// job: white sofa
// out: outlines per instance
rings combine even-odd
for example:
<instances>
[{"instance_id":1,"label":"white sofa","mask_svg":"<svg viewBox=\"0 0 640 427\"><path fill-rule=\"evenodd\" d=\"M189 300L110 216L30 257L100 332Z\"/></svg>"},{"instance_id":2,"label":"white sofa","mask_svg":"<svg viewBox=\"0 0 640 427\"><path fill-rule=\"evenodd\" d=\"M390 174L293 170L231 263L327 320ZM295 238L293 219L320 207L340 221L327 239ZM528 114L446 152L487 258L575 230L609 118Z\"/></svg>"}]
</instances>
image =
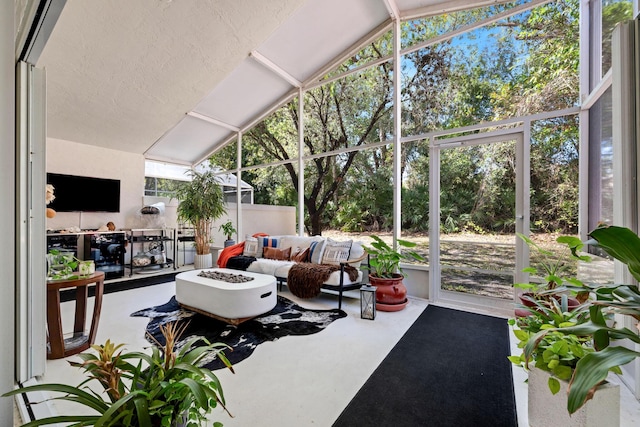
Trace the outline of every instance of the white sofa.
<instances>
[{"instance_id":1,"label":"white sofa","mask_svg":"<svg viewBox=\"0 0 640 427\"><path fill-rule=\"evenodd\" d=\"M281 251L280 255L285 255L287 251L294 255L309 250L309 255L307 262L318 264L329 264L340 266L340 269L332 273L322 285L322 289L326 289L338 292L339 298L339 309L341 305L343 292L360 288L363 277L363 272L360 267L367 254L359 241L336 241L319 236L305 237L307 236L284 235L253 238L246 236L242 255L257 258L246 269L246 271L271 275L276 278L280 287L286 282L291 268L296 262L289 259L272 259L264 257L264 248L272 248L266 252ZM345 269L346 264L356 268L358 276L356 280L351 280Z\"/></svg>"}]
</instances>

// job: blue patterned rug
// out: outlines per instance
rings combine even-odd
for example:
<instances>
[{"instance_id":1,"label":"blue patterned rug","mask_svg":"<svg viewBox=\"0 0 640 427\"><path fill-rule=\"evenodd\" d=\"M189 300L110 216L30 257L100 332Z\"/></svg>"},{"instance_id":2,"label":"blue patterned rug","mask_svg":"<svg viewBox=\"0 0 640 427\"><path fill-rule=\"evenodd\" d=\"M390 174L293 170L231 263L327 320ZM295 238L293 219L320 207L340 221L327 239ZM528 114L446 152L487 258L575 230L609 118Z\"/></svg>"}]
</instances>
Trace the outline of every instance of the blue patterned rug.
<instances>
[{"instance_id":1,"label":"blue patterned rug","mask_svg":"<svg viewBox=\"0 0 640 427\"><path fill-rule=\"evenodd\" d=\"M210 317L181 308L174 297L165 304L136 311L130 316L139 317L149 317L150 321L146 329L146 337L149 342L154 343L153 337L163 346L165 342L164 338L160 332L160 325L172 322L189 322L186 331L176 345L177 349L188 340L194 337L206 338L210 343L221 342L230 346L234 351L226 350L225 354L232 364L236 364L248 357L252 354L255 348L263 342L274 341L282 337L292 335L308 335L320 332L334 321L347 316L345 312L337 309L323 310L306 309L279 295L277 305L272 311L235 326ZM211 357L205 358L203 366L213 370L224 368L224 364L212 354Z\"/></svg>"}]
</instances>

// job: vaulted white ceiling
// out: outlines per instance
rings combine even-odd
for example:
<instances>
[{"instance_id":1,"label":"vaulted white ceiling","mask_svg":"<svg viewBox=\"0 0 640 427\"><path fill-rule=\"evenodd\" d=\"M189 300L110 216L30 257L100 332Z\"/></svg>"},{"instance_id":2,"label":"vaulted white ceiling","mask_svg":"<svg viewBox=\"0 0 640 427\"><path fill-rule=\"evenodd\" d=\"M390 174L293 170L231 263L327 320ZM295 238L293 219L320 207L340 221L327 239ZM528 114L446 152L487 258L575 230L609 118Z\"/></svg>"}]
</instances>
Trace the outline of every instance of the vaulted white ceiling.
<instances>
[{"instance_id":1,"label":"vaulted white ceiling","mask_svg":"<svg viewBox=\"0 0 640 427\"><path fill-rule=\"evenodd\" d=\"M418 16L496 3L501 1L382 0L68 0L37 65L46 69L47 79L48 137L143 154L150 159L193 165L202 160L239 130L244 130L285 99L318 78L321 73L373 33L391 22L391 16L397 12L401 17Z\"/></svg>"}]
</instances>

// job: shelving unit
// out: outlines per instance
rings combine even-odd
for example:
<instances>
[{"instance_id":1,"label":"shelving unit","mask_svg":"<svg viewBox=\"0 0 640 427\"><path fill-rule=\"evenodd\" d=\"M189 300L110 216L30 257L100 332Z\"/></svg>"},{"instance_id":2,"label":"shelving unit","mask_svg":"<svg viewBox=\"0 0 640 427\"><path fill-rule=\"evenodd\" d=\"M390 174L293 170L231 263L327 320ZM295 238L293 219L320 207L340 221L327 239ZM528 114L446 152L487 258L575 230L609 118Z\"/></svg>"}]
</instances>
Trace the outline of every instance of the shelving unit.
<instances>
[{"instance_id":1,"label":"shelving unit","mask_svg":"<svg viewBox=\"0 0 640 427\"><path fill-rule=\"evenodd\" d=\"M93 231L84 231L76 233L47 233L47 252L54 249L64 253L69 253L81 260L94 260L97 271L104 271L106 279L113 279L123 277L125 264L124 258L125 250L125 233L121 231L109 231L105 232Z\"/></svg>"},{"instance_id":2,"label":"shelving unit","mask_svg":"<svg viewBox=\"0 0 640 427\"><path fill-rule=\"evenodd\" d=\"M183 266L187 264L193 264L194 260L195 248L193 242L195 242L194 231L193 227L188 227L182 224L180 224L177 231L177 251L176 264L179 266Z\"/></svg>"},{"instance_id":3,"label":"shelving unit","mask_svg":"<svg viewBox=\"0 0 640 427\"><path fill-rule=\"evenodd\" d=\"M130 271L129 276L131 277L134 272L141 273L145 273L155 271L159 269L172 267L176 271L176 253L177 249L175 231L173 228L163 228L161 229L133 229L127 230L127 238L131 246L131 258L129 264ZM145 265L136 264L141 258L148 258L149 263Z\"/></svg>"}]
</instances>

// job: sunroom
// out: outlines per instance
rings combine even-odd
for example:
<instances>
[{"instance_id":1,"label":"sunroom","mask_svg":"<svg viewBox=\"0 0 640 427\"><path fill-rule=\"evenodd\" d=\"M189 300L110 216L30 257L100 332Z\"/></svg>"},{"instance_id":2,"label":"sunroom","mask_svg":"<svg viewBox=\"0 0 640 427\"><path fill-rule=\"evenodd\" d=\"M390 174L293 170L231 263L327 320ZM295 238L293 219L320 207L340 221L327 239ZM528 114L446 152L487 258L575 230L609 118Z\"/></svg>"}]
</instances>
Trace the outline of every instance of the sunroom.
<instances>
[{"instance_id":1,"label":"sunroom","mask_svg":"<svg viewBox=\"0 0 640 427\"><path fill-rule=\"evenodd\" d=\"M45 172L123 176L123 206L115 222L129 228L141 203L145 179L161 177L145 171L145 161L192 168L207 162L236 184L230 218L237 226L237 241L262 229L247 219L244 204L295 207L295 222L286 226L297 234L380 235L393 244L399 239L416 241L427 262L407 265L409 293L432 302L502 315L510 314L517 294L512 285L528 280L529 249L517 232L544 244L559 234L577 235L584 240L600 221L635 228L638 216L636 178L635 87L637 72L633 67L632 28L614 29L616 23L635 18L638 5L630 1L490 1L339 0L333 1L282 1L276 5L202 6L202 10L170 1L121 7L60 2L58 19L40 53L19 57L36 67L27 78L38 83L40 68L46 71L46 159L42 159L34 183L44 185ZM109 220L105 215L60 213L53 219L17 233L38 241L45 228L96 227ZM593 269L607 280L628 281L626 273L604 258ZM624 380L639 397L640 367L626 364ZM33 279L23 279L21 286L30 290ZM205 26L208 15L215 16L216 25ZM9 279L22 276L23 265ZM30 376L29 368L20 368L21 375ZM15 252L19 262L28 252Z\"/></svg>"}]
</instances>

